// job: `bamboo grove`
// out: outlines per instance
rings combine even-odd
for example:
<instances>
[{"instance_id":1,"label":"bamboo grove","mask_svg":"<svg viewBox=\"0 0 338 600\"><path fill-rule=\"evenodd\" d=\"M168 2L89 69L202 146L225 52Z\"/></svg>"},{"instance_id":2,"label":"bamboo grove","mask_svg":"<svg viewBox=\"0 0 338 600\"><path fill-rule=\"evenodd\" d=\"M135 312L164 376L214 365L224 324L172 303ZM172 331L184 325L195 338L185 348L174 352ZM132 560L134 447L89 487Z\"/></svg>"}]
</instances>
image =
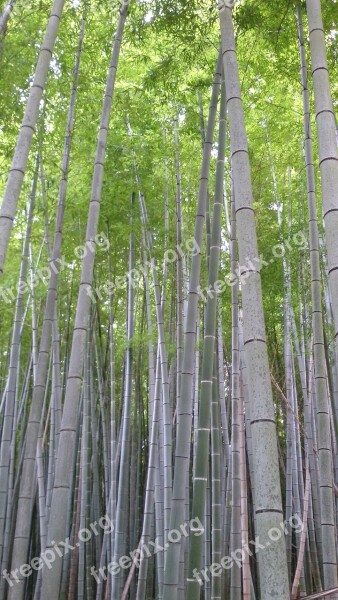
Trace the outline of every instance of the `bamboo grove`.
<instances>
[{"instance_id":1,"label":"bamboo grove","mask_svg":"<svg viewBox=\"0 0 338 600\"><path fill-rule=\"evenodd\" d=\"M337 0L239 1L125 0L121 3L92 0L6 0L0 10L1 189L0 226L0 600L226 600L296 600L300 598L338 598L338 137L335 113L338 105L338 7Z\"/></svg>"}]
</instances>

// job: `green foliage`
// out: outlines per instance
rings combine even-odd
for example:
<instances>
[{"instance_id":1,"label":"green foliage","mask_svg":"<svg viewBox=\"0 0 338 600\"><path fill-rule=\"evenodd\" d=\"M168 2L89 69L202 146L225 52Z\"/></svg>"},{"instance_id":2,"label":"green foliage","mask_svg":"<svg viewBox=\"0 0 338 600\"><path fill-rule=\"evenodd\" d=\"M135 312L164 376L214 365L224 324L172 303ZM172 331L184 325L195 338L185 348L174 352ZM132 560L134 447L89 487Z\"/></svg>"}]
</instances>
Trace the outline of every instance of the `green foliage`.
<instances>
[{"instance_id":1,"label":"green foliage","mask_svg":"<svg viewBox=\"0 0 338 600\"><path fill-rule=\"evenodd\" d=\"M179 115L179 142L184 240L192 237L201 155L201 141L199 96L206 115L219 39L217 12L213 2L145 0L131 3L123 42L108 141L99 231L105 232L108 224L113 278L127 271L128 242L131 193L137 192L136 173L146 202L156 261L160 264L164 253L164 197L166 189L169 212L168 248L175 248L175 174L173 121ZM299 230L307 232L305 182L302 153L302 113L294 3L242 0L234 11L237 34L237 48L250 153L260 252L269 260L274 246ZM65 326L71 284L76 295L80 264L74 249L83 243L99 119L112 37L117 18L118 2L92 0L89 5L82 59L68 182L62 254L73 267L62 272L60 280L60 325ZM13 287L17 281L22 240L26 222L26 202L30 191L35 155L39 149L44 169L49 235L53 234L64 132L76 46L83 4L70 1L64 12L40 116L39 127L29 161L2 286ZM34 0L28 4L18 0L8 22L1 55L0 96L2 123L0 133L0 185L4 185L51 3ZM283 291L281 258L262 269L267 329L281 335ZM328 54L335 104L338 100L337 75L337 16L334 3L324 3L324 22L327 29ZM32 240L33 263L37 261L44 232L42 189L39 182ZM300 249L293 246L290 253L294 307L298 311L297 270ZM6 350L11 327L13 306L5 305L2 314L2 351ZM95 277L97 285L107 280L108 255L100 251L97 256ZM114 301L115 321L124 321L125 290L119 290ZM137 264L142 261L140 252L142 237L137 203L133 223L137 250ZM230 287L222 297L222 314L226 328L230 332ZM282 231L277 226L275 193L284 207ZM36 289L36 300L43 308L45 288L42 282ZM229 272L228 250L222 256L222 278ZM169 270L168 297L174 284L175 272ZM291 233L287 231L287 206L291 204ZM202 286L206 279L205 252L203 248ZM212 197L215 163L213 159L210 187ZM230 174L226 169L227 195L230 191ZM41 263L46 264L46 249L41 254ZM274 192L272 164L276 180Z\"/></svg>"}]
</instances>

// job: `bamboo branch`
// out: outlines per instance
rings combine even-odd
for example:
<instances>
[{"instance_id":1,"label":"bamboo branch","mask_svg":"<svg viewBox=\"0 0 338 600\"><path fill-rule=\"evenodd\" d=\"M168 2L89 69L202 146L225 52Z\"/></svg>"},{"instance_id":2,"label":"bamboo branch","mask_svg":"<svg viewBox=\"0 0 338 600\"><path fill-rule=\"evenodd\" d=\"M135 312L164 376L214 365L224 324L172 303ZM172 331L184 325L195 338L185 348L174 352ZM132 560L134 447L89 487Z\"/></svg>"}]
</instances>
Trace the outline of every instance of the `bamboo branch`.
<instances>
[{"instance_id":1,"label":"bamboo branch","mask_svg":"<svg viewBox=\"0 0 338 600\"><path fill-rule=\"evenodd\" d=\"M301 575L302 570L304 561L304 555L306 538L307 530L307 522L309 502L310 488L310 481L309 458L309 454L307 450L306 461L306 479L304 500L303 521L303 527L301 535L299 551L297 564L291 594L291 600L297 600L297 592Z\"/></svg>"},{"instance_id":2,"label":"bamboo branch","mask_svg":"<svg viewBox=\"0 0 338 600\"><path fill-rule=\"evenodd\" d=\"M338 588L334 588L332 589L310 595L302 599L305 600L315 600L321 598L322 598L333 595L333 594L338 592Z\"/></svg>"},{"instance_id":3,"label":"bamboo branch","mask_svg":"<svg viewBox=\"0 0 338 600\"><path fill-rule=\"evenodd\" d=\"M137 561L133 560L133 564L129 572L128 578L127 579L121 596L121 600L126 600L127 598L128 593L134 574L136 567L136 562ZM141 539L135 555L136 560L137 559L138 559L140 555L141 543Z\"/></svg>"}]
</instances>

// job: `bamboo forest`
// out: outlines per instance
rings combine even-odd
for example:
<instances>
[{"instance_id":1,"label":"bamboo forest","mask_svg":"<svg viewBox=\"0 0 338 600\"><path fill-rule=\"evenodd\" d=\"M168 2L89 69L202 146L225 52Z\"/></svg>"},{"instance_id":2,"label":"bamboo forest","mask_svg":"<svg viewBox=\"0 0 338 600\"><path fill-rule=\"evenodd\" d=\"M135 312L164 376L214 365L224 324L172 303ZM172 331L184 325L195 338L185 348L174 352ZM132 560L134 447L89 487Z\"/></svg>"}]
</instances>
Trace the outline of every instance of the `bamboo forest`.
<instances>
[{"instance_id":1,"label":"bamboo forest","mask_svg":"<svg viewBox=\"0 0 338 600\"><path fill-rule=\"evenodd\" d=\"M338 600L338 124L338 0L1 0L0 19L0 600Z\"/></svg>"}]
</instances>

